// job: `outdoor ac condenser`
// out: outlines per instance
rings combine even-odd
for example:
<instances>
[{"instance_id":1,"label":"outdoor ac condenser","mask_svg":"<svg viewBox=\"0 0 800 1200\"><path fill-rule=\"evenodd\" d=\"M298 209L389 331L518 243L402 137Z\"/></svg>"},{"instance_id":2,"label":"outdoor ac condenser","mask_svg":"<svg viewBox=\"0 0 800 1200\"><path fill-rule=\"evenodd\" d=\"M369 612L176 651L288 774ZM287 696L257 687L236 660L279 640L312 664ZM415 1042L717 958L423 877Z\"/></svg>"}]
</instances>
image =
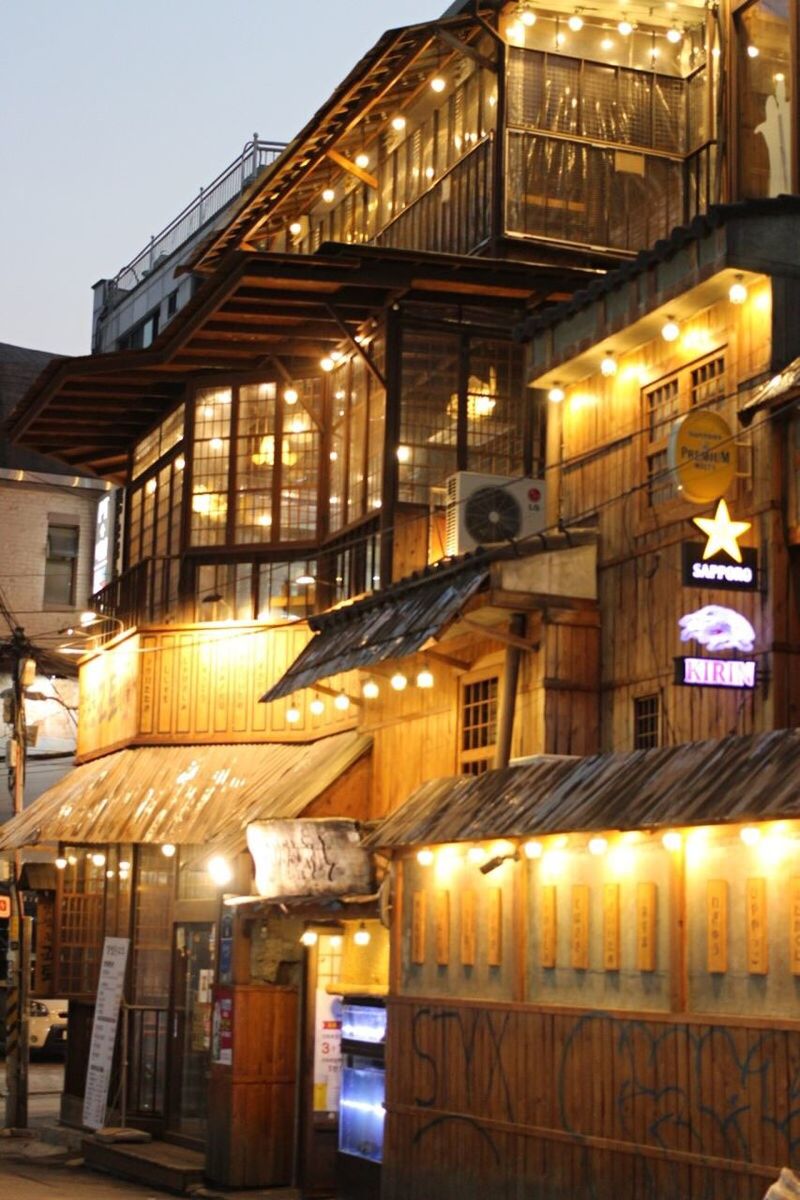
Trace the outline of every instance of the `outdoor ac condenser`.
<instances>
[{"instance_id":1,"label":"outdoor ac condenser","mask_svg":"<svg viewBox=\"0 0 800 1200\"><path fill-rule=\"evenodd\" d=\"M446 554L458 555L480 547L514 542L543 530L545 522L545 484L543 480L530 478L511 478L471 472L458 472L447 479Z\"/></svg>"}]
</instances>

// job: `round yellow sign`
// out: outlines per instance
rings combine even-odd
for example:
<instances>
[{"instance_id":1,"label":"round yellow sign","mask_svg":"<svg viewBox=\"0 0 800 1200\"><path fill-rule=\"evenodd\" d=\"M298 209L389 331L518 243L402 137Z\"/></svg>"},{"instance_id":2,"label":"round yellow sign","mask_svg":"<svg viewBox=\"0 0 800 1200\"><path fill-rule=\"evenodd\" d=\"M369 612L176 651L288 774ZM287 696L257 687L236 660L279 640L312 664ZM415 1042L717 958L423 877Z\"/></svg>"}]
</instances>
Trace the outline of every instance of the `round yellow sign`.
<instances>
[{"instance_id":1,"label":"round yellow sign","mask_svg":"<svg viewBox=\"0 0 800 1200\"><path fill-rule=\"evenodd\" d=\"M668 467L675 472L678 489L683 497L694 503L705 504L721 497L733 481L736 463L736 448L734 436L727 422L715 412L697 410L690 413L675 423L670 438L668 449Z\"/></svg>"}]
</instances>

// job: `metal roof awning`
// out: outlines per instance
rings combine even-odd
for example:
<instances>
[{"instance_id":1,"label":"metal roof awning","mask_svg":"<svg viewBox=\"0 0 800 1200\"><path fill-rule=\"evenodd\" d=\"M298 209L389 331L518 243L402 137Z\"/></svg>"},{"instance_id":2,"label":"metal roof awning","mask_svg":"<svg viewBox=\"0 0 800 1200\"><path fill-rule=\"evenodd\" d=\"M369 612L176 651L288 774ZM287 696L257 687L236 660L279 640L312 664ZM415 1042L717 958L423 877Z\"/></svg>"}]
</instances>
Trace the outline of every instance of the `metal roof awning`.
<instances>
[{"instance_id":1,"label":"metal roof awning","mask_svg":"<svg viewBox=\"0 0 800 1200\"><path fill-rule=\"evenodd\" d=\"M738 412L739 421L746 427L750 425L758 412L780 406L783 403L797 398L797 393L800 386L800 357L793 360L781 371L759 387Z\"/></svg>"},{"instance_id":2,"label":"metal roof awning","mask_svg":"<svg viewBox=\"0 0 800 1200\"><path fill-rule=\"evenodd\" d=\"M230 853L245 849L247 824L263 819L296 817L371 747L371 737L348 731L307 744L273 744L149 747L121 750L76 768L0 829L0 850L14 850L47 842L89 844L138 843L208 844Z\"/></svg>"},{"instance_id":3,"label":"metal roof awning","mask_svg":"<svg viewBox=\"0 0 800 1200\"><path fill-rule=\"evenodd\" d=\"M469 599L488 581L491 557L477 551L454 562L443 561L369 598L309 619L309 625L316 633L289 669L260 699L264 702L275 700L336 674L415 653L456 618Z\"/></svg>"},{"instance_id":4,"label":"metal roof awning","mask_svg":"<svg viewBox=\"0 0 800 1200\"><path fill-rule=\"evenodd\" d=\"M792 729L620 754L610 754L570 760L543 756L529 764L486 772L483 776L446 778L425 783L366 839L368 849L396 849L423 844L551 834L663 828L674 825L704 825L800 817L800 730Z\"/></svg>"}]
</instances>

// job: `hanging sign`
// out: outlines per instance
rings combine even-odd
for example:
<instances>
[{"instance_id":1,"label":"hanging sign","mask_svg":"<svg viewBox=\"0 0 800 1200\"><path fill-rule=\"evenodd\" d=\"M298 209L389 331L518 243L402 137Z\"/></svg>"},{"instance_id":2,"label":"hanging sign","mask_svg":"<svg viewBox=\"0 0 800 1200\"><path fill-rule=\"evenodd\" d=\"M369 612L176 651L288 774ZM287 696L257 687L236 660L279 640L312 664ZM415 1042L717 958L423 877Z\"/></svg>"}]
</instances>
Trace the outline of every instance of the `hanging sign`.
<instances>
[{"instance_id":1,"label":"hanging sign","mask_svg":"<svg viewBox=\"0 0 800 1200\"><path fill-rule=\"evenodd\" d=\"M704 558L704 547L696 543L683 543L682 548L682 583L684 587L704 588L723 591L756 591L758 587L758 559L757 550L750 548L741 548L742 559L741 563L732 562L723 554L717 554L710 558Z\"/></svg>"},{"instance_id":2,"label":"hanging sign","mask_svg":"<svg viewBox=\"0 0 800 1200\"><path fill-rule=\"evenodd\" d=\"M105 937L93 1021L82 1118L84 1125L93 1130L105 1125L108 1094L129 945L129 938Z\"/></svg>"},{"instance_id":3,"label":"hanging sign","mask_svg":"<svg viewBox=\"0 0 800 1200\"><path fill-rule=\"evenodd\" d=\"M751 660L702 658L698 657L675 657L675 683L680 685L743 689L754 689L756 685L756 662Z\"/></svg>"},{"instance_id":4,"label":"hanging sign","mask_svg":"<svg viewBox=\"0 0 800 1200\"><path fill-rule=\"evenodd\" d=\"M707 605L679 618L680 638L682 642L693 640L713 653L726 650L731 650L749 653L753 650L756 636L752 624L743 615L732 609L719 605Z\"/></svg>"},{"instance_id":5,"label":"hanging sign","mask_svg":"<svg viewBox=\"0 0 800 1200\"><path fill-rule=\"evenodd\" d=\"M373 877L370 857L362 845L357 822L345 819L304 819L282 820L277 819L250 823L247 828L247 842L255 864L255 881L258 894L265 898L340 896L348 894L369 895L373 889Z\"/></svg>"},{"instance_id":6,"label":"hanging sign","mask_svg":"<svg viewBox=\"0 0 800 1200\"><path fill-rule=\"evenodd\" d=\"M674 424L668 446L668 466L675 474L677 486L683 497L694 503L703 504L718 498L728 489L735 476L735 442L733 433L727 422L714 411L697 410L689 413Z\"/></svg>"},{"instance_id":7,"label":"hanging sign","mask_svg":"<svg viewBox=\"0 0 800 1200\"><path fill-rule=\"evenodd\" d=\"M713 518L701 517L692 518L693 523L707 536L707 544L702 556L704 560L712 559L716 554L720 553L737 563L742 563L743 558L738 539L752 527L750 522L732 520L725 500L720 498Z\"/></svg>"}]
</instances>

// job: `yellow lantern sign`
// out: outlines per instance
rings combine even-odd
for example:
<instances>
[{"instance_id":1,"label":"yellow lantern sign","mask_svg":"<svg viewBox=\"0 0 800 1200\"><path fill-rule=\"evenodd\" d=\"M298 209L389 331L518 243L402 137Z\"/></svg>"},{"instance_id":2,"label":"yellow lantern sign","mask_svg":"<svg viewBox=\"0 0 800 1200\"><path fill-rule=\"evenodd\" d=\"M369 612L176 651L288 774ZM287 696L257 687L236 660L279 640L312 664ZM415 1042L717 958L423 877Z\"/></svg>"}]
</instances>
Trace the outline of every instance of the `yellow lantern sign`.
<instances>
[{"instance_id":1,"label":"yellow lantern sign","mask_svg":"<svg viewBox=\"0 0 800 1200\"><path fill-rule=\"evenodd\" d=\"M678 488L684 498L694 503L705 504L722 496L734 479L736 450L734 436L728 423L717 413L705 410L698 410L689 413L674 424L668 447L668 465L675 473Z\"/></svg>"}]
</instances>

